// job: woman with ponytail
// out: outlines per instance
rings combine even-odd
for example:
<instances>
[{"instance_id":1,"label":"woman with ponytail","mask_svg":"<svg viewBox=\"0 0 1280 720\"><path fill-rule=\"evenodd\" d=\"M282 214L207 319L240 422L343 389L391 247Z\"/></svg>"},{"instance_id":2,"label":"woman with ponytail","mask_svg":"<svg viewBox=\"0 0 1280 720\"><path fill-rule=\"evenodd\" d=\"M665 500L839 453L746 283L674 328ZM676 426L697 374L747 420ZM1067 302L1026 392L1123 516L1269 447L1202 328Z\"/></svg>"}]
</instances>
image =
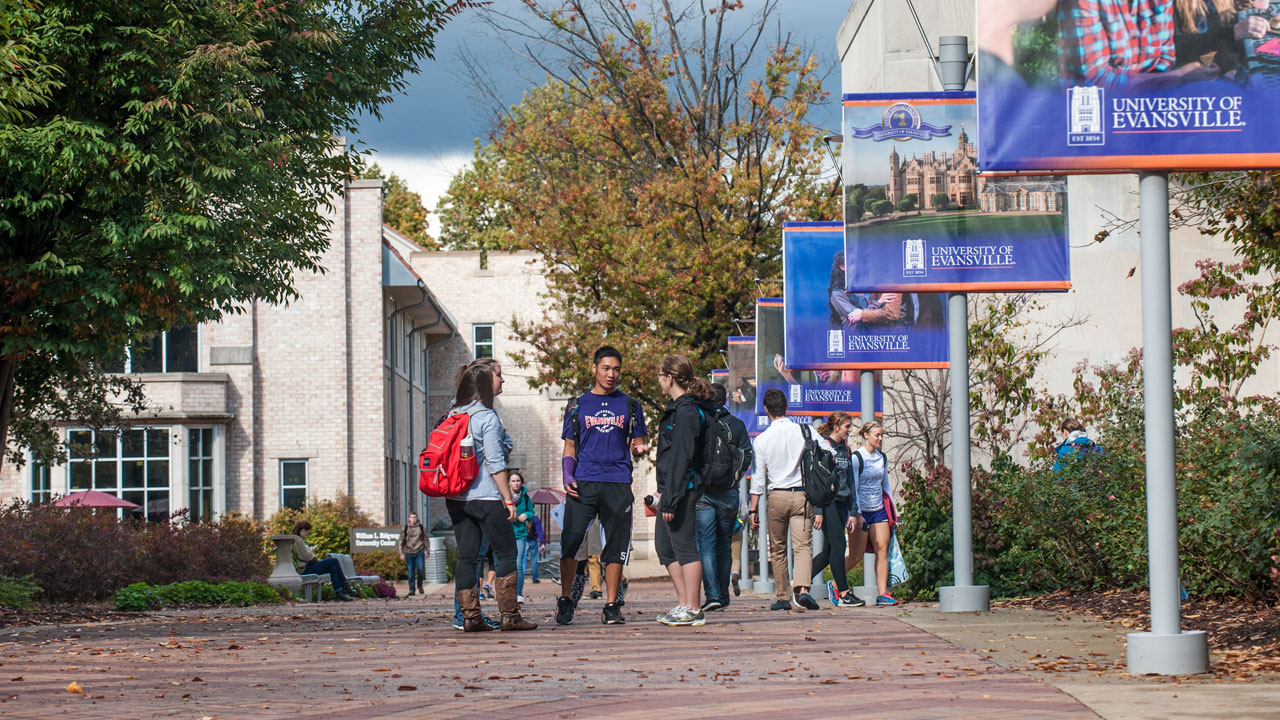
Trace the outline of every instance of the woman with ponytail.
<instances>
[{"instance_id":1,"label":"woman with ponytail","mask_svg":"<svg viewBox=\"0 0 1280 720\"><path fill-rule=\"evenodd\" d=\"M667 568L677 595L676 607L658 617L658 622L667 625L703 625L705 620L699 599L702 579L702 565L697 545L695 507L702 493L701 482L696 469L701 465L703 452L699 440L706 418L711 417L713 392L709 383L696 375L689 359L683 356L670 356L663 360L658 376L659 388L670 400L661 420L657 453L658 519L656 528L655 543L660 562Z\"/></svg>"},{"instance_id":2,"label":"woman with ponytail","mask_svg":"<svg viewBox=\"0 0 1280 720\"><path fill-rule=\"evenodd\" d=\"M845 532L857 526L851 515L857 509L853 491L853 470L850 449L846 441L852 430L853 418L847 413L839 411L830 414L825 422L817 428L821 443L825 440L827 449L833 453L840 476L839 490L834 501L823 508L815 508L814 529L822 532L825 541L821 550L814 554L812 566L815 574L830 566L833 580L827 582L827 594L832 604L837 607L859 607L866 604L849 589L844 564L846 545Z\"/></svg>"},{"instance_id":3,"label":"woman with ponytail","mask_svg":"<svg viewBox=\"0 0 1280 720\"><path fill-rule=\"evenodd\" d=\"M536 625L523 619L518 606L516 587L516 540L511 523L516 517L515 506L508 480L507 460L512 444L493 406L495 397L502 392L503 381L500 364L476 361L459 372L455 401L448 415L463 413L469 414L469 430L479 468L478 475L467 489L458 495L446 499L446 506L454 528L458 551L455 579L456 599L463 615L463 629L468 632L487 631L493 628L485 622L479 603L477 570L483 540L488 540L495 558L497 600L500 613L500 626L503 631L536 629Z\"/></svg>"}]
</instances>

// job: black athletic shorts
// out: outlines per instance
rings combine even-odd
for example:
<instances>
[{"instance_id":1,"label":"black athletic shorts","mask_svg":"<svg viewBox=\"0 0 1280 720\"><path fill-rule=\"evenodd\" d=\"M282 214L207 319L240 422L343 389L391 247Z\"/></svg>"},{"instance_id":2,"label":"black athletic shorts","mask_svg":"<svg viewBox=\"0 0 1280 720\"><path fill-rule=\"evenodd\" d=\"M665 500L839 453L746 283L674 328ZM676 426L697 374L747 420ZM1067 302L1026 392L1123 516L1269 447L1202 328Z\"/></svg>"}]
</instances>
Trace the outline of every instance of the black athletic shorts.
<instances>
[{"instance_id":1,"label":"black athletic shorts","mask_svg":"<svg viewBox=\"0 0 1280 720\"><path fill-rule=\"evenodd\" d=\"M566 497L565 520L561 535L561 558L575 557L584 541L588 527L593 519L598 517L605 536L600 562L606 564L625 563L629 550L632 528L632 506L634 498L630 483L579 481L577 485L579 497Z\"/></svg>"}]
</instances>

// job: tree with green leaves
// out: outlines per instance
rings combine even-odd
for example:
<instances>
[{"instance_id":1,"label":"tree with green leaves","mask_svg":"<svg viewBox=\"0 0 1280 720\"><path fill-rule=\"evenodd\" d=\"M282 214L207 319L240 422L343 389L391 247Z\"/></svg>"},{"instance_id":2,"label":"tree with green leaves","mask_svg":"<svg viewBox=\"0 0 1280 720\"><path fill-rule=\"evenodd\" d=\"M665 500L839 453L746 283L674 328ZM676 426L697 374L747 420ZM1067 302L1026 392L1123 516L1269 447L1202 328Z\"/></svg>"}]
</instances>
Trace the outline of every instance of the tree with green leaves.
<instances>
[{"instance_id":1,"label":"tree with green leaves","mask_svg":"<svg viewBox=\"0 0 1280 720\"><path fill-rule=\"evenodd\" d=\"M549 3L528 0L520 11L485 13L504 36L527 40L534 62L549 78L502 115L489 144L478 150L474 167L456 178L442 204L444 242L534 250L548 283L543 316L515 321L514 333L532 349L515 357L519 365L535 368L534 384L574 389L589 384L587 357L601 343L615 344L627 354L629 391L656 407L659 396L654 368L668 354L686 354L704 371L716 366L735 319L752 315L758 279L779 275L783 221L826 220L840 216L838 183L824 168L823 130L808 122L809 107L825 99L817 60L784 36L769 45L764 37L779 7L776 0L763 1L750 21L728 21L743 3L662 3L662 11L638 13L633 4L583 0Z\"/></svg>"},{"instance_id":2,"label":"tree with green leaves","mask_svg":"<svg viewBox=\"0 0 1280 720\"><path fill-rule=\"evenodd\" d=\"M54 460L61 452L49 420L59 418L108 423L121 420L120 408L104 401L116 394L139 400L137 382L101 372L100 362L119 356L130 343L168 328L213 320L254 300L280 302L294 296L294 273L317 270L329 229L326 210L346 179L357 174L361 159L335 138L354 131L360 114L377 115L435 47L432 40L447 18L469 3L440 0L294 0L270 4L254 0L102 3L79 0L21 0L4 6L0 47L0 446L19 462L24 446L39 460Z\"/></svg>"},{"instance_id":3,"label":"tree with green leaves","mask_svg":"<svg viewBox=\"0 0 1280 720\"><path fill-rule=\"evenodd\" d=\"M438 249L438 244L428 233L427 211L420 194L410 191L405 181L395 173L386 174L380 166L376 163L366 169L362 176L367 179L384 178L383 197L383 222L426 249Z\"/></svg>"}]
</instances>

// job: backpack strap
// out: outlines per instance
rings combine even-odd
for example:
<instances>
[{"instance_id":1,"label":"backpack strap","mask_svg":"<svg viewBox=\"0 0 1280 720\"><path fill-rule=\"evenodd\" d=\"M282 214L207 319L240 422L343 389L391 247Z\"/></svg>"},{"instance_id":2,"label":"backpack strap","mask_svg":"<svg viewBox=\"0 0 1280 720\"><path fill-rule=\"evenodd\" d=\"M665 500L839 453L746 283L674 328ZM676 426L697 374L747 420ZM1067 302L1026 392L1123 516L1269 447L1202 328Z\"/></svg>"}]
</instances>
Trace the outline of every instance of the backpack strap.
<instances>
[{"instance_id":1,"label":"backpack strap","mask_svg":"<svg viewBox=\"0 0 1280 720\"><path fill-rule=\"evenodd\" d=\"M572 431L572 436L575 446L575 454L581 451L580 445L579 412L579 397L575 396L568 401L567 412L569 413Z\"/></svg>"},{"instance_id":2,"label":"backpack strap","mask_svg":"<svg viewBox=\"0 0 1280 720\"><path fill-rule=\"evenodd\" d=\"M638 401L627 395L627 401L628 421L626 439L627 443L633 440L634 430L638 423L638 418L640 410Z\"/></svg>"}]
</instances>

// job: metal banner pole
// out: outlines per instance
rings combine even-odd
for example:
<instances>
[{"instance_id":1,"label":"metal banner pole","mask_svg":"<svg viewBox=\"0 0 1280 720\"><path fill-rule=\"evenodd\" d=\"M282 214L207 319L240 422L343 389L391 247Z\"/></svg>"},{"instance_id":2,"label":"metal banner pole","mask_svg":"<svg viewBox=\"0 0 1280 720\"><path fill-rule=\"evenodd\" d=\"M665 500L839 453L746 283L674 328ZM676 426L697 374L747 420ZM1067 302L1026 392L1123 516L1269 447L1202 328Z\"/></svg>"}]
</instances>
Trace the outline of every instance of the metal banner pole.
<instances>
[{"instance_id":1,"label":"metal banner pole","mask_svg":"<svg viewBox=\"0 0 1280 720\"><path fill-rule=\"evenodd\" d=\"M1205 631L1181 631L1174 417L1168 180L1167 172L1140 173L1140 203L1141 280L1143 337L1144 413L1151 631L1127 635L1127 663L1130 674L1190 674L1207 672L1209 660Z\"/></svg>"},{"instance_id":2,"label":"metal banner pole","mask_svg":"<svg viewBox=\"0 0 1280 720\"><path fill-rule=\"evenodd\" d=\"M948 298L948 334L950 354L950 387L951 417L954 586L939 588L940 609L944 612L990 611L989 587L973 585L972 512L971 483L969 377L967 293L949 293ZM967 82L968 52L968 39L962 36L945 36L940 39L939 73L947 91L963 90Z\"/></svg>"},{"instance_id":3,"label":"metal banner pole","mask_svg":"<svg viewBox=\"0 0 1280 720\"><path fill-rule=\"evenodd\" d=\"M760 497L758 505L758 514L760 525L758 532L758 554L760 569L758 579L753 584L753 589L756 594L768 595L774 592L774 583L770 578L770 572L767 521L767 499L768 489L766 481L766 486Z\"/></svg>"},{"instance_id":4,"label":"metal banner pole","mask_svg":"<svg viewBox=\"0 0 1280 720\"><path fill-rule=\"evenodd\" d=\"M748 540L749 536L749 516L742 519L744 523L742 529L742 541L740 545L739 562L740 560L739 585L739 591L749 592L753 590L754 583L750 570L750 544ZM740 493L742 498L746 498L749 503L749 494L750 480L745 475L740 482Z\"/></svg>"}]
</instances>

